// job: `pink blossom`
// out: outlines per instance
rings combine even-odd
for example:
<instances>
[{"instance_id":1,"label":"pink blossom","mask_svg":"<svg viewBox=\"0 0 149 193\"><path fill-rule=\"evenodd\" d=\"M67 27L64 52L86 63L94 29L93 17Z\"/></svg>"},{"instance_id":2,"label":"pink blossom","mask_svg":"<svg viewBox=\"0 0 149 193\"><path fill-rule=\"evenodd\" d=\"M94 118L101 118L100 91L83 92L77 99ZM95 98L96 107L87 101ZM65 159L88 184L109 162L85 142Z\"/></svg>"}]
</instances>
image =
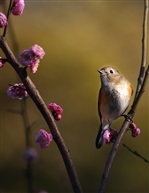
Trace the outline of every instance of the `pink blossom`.
<instances>
[{"instance_id":1,"label":"pink blossom","mask_svg":"<svg viewBox=\"0 0 149 193\"><path fill-rule=\"evenodd\" d=\"M133 121L132 123L130 123L129 127L131 128L129 129L135 130L137 127L135 123Z\"/></svg>"},{"instance_id":2,"label":"pink blossom","mask_svg":"<svg viewBox=\"0 0 149 193\"><path fill-rule=\"evenodd\" d=\"M3 66L3 62L1 60L0 62L0 68L4 67Z\"/></svg>"},{"instance_id":3,"label":"pink blossom","mask_svg":"<svg viewBox=\"0 0 149 193\"><path fill-rule=\"evenodd\" d=\"M2 59L1 58L0 56L0 67L1 69L4 65L4 63Z\"/></svg>"},{"instance_id":4,"label":"pink blossom","mask_svg":"<svg viewBox=\"0 0 149 193\"><path fill-rule=\"evenodd\" d=\"M110 132L110 140L111 142L115 142L116 138L118 134L117 130L113 129L111 129Z\"/></svg>"},{"instance_id":5,"label":"pink blossom","mask_svg":"<svg viewBox=\"0 0 149 193\"><path fill-rule=\"evenodd\" d=\"M44 50L42 49L44 48L42 48L36 44L29 49L24 50L21 54L20 57L20 61L22 65L26 67L30 67L30 71L33 73L35 73L37 70L40 62L40 58L41 60L45 54Z\"/></svg>"},{"instance_id":6,"label":"pink blossom","mask_svg":"<svg viewBox=\"0 0 149 193\"><path fill-rule=\"evenodd\" d=\"M105 130L104 134L103 135L104 140L106 144L109 144L115 142L115 140L118 134L116 130L112 129L114 130L110 129L112 130Z\"/></svg>"},{"instance_id":7,"label":"pink blossom","mask_svg":"<svg viewBox=\"0 0 149 193\"><path fill-rule=\"evenodd\" d=\"M61 120L62 116L61 114L55 114L54 118L56 118L54 119L58 121Z\"/></svg>"},{"instance_id":8,"label":"pink blossom","mask_svg":"<svg viewBox=\"0 0 149 193\"><path fill-rule=\"evenodd\" d=\"M35 139L36 143L38 143L41 149L42 148L48 148L48 147L50 144L53 138L51 134L46 132L45 130L41 129L40 129L37 134Z\"/></svg>"},{"instance_id":9,"label":"pink blossom","mask_svg":"<svg viewBox=\"0 0 149 193\"><path fill-rule=\"evenodd\" d=\"M111 142L110 139L110 131L109 130L105 130L104 134L103 135L104 140L106 144L109 144Z\"/></svg>"},{"instance_id":10,"label":"pink blossom","mask_svg":"<svg viewBox=\"0 0 149 193\"><path fill-rule=\"evenodd\" d=\"M0 28L5 28L3 27L7 26L8 22L6 17L1 11L0 13Z\"/></svg>"},{"instance_id":11,"label":"pink blossom","mask_svg":"<svg viewBox=\"0 0 149 193\"><path fill-rule=\"evenodd\" d=\"M11 8L11 12L13 15L17 15L18 16L22 14L24 10L25 5L24 0L14 0Z\"/></svg>"},{"instance_id":12,"label":"pink blossom","mask_svg":"<svg viewBox=\"0 0 149 193\"><path fill-rule=\"evenodd\" d=\"M49 192L43 191L38 192L41 193L47 193Z\"/></svg>"},{"instance_id":13,"label":"pink blossom","mask_svg":"<svg viewBox=\"0 0 149 193\"><path fill-rule=\"evenodd\" d=\"M35 57L35 56L32 51L33 50L28 49L26 50L25 50L21 53L20 57L20 61L22 65L26 67L30 66L34 65L33 66L39 63L39 59Z\"/></svg>"},{"instance_id":14,"label":"pink blossom","mask_svg":"<svg viewBox=\"0 0 149 193\"><path fill-rule=\"evenodd\" d=\"M36 44L35 45L31 47L31 49L34 54L37 58L42 59L44 57L45 53L43 49L43 48Z\"/></svg>"},{"instance_id":15,"label":"pink blossom","mask_svg":"<svg viewBox=\"0 0 149 193\"><path fill-rule=\"evenodd\" d=\"M33 161L37 159L38 158L38 154L36 150L37 149L32 148L28 148L25 153L24 158L25 160L29 161Z\"/></svg>"},{"instance_id":16,"label":"pink blossom","mask_svg":"<svg viewBox=\"0 0 149 193\"><path fill-rule=\"evenodd\" d=\"M62 117L62 114L63 110L60 106L55 103L50 103L48 106L49 110L51 111L54 118L54 119L59 121Z\"/></svg>"},{"instance_id":17,"label":"pink blossom","mask_svg":"<svg viewBox=\"0 0 149 193\"><path fill-rule=\"evenodd\" d=\"M138 129L136 125L133 121L131 124L130 122L129 129L130 129L132 133L132 137L134 137L134 138L138 136L138 134L139 136L141 132L139 128Z\"/></svg>"},{"instance_id":18,"label":"pink blossom","mask_svg":"<svg viewBox=\"0 0 149 193\"><path fill-rule=\"evenodd\" d=\"M7 92L8 96L13 98L14 99L22 99L28 96L28 94L25 87L23 83L20 83L12 85L7 89Z\"/></svg>"},{"instance_id":19,"label":"pink blossom","mask_svg":"<svg viewBox=\"0 0 149 193\"><path fill-rule=\"evenodd\" d=\"M30 66L30 70L32 73L36 73L37 69L38 69L39 63L35 63Z\"/></svg>"},{"instance_id":20,"label":"pink blossom","mask_svg":"<svg viewBox=\"0 0 149 193\"><path fill-rule=\"evenodd\" d=\"M134 137L134 138L138 136L139 134L140 136L141 130L138 128L135 129L137 130L132 131L132 137Z\"/></svg>"}]
</instances>

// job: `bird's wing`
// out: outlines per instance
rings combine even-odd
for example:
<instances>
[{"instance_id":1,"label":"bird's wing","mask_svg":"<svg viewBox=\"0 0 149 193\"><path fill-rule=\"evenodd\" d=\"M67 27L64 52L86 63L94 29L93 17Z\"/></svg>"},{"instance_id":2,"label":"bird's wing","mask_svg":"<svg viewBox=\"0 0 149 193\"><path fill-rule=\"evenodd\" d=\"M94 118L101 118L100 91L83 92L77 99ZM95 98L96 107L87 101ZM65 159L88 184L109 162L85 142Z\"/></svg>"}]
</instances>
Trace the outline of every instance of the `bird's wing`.
<instances>
[{"instance_id":1,"label":"bird's wing","mask_svg":"<svg viewBox=\"0 0 149 193\"><path fill-rule=\"evenodd\" d=\"M101 96L100 98L101 94L100 96L101 92L102 89L99 90L98 101L98 113L101 121L102 116L100 110L100 100Z\"/></svg>"}]
</instances>

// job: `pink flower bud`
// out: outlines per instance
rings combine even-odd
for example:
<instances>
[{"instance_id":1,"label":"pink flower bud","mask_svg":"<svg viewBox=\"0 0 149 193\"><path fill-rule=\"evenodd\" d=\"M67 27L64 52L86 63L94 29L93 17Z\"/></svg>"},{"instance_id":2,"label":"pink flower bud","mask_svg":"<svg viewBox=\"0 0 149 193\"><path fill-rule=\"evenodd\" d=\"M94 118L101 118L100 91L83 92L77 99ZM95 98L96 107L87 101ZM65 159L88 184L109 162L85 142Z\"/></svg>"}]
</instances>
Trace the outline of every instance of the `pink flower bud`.
<instances>
[{"instance_id":1,"label":"pink flower bud","mask_svg":"<svg viewBox=\"0 0 149 193\"><path fill-rule=\"evenodd\" d=\"M44 130L40 129L37 134L35 139L36 143L38 143L41 149L42 148L48 148L48 147L50 144L53 138L51 134L48 133Z\"/></svg>"},{"instance_id":2,"label":"pink flower bud","mask_svg":"<svg viewBox=\"0 0 149 193\"><path fill-rule=\"evenodd\" d=\"M131 128L129 129L135 130L137 127L135 123L133 121L132 123L130 123L129 127Z\"/></svg>"},{"instance_id":3,"label":"pink flower bud","mask_svg":"<svg viewBox=\"0 0 149 193\"><path fill-rule=\"evenodd\" d=\"M24 0L14 0L11 8L11 13L14 15L18 16L22 14L24 10L25 5Z\"/></svg>"},{"instance_id":4,"label":"pink flower bud","mask_svg":"<svg viewBox=\"0 0 149 193\"><path fill-rule=\"evenodd\" d=\"M0 68L4 67L3 66L3 62L1 60L0 62Z\"/></svg>"},{"instance_id":5,"label":"pink flower bud","mask_svg":"<svg viewBox=\"0 0 149 193\"><path fill-rule=\"evenodd\" d=\"M43 49L43 48L36 44L35 45L31 47L31 49L34 54L37 58L42 59L44 57L45 53Z\"/></svg>"},{"instance_id":6,"label":"pink flower bud","mask_svg":"<svg viewBox=\"0 0 149 193\"><path fill-rule=\"evenodd\" d=\"M103 135L104 140L106 144L109 144L115 142L115 140L118 134L116 130L112 129L114 130L110 129L112 130L105 130L104 134Z\"/></svg>"},{"instance_id":7,"label":"pink flower bud","mask_svg":"<svg viewBox=\"0 0 149 193\"><path fill-rule=\"evenodd\" d=\"M131 136L135 138L136 137L139 135L140 135L141 132L139 128L138 129L136 125L133 121L132 123L130 123L129 127L132 133L132 135Z\"/></svg>"},{"instance_id":8,"label":"pink flower bud","mask_svg":"<svg viewBox=\"0 0 149 193\"><path fill-rule=\"evenodd\" d=\"M55 120L59 121L62 117L62 115L61 115L63 111L63 110L60 106L55 103L50 103L48 106L49 110L51 111L53 116Z\"/></svg>"},{"instance_id":9,"label":"pink flower bud","mask_svg":"<svg viewBox=\"0 0 149 193\"><path fill-rule=\"evenodd\" d=\"M110 131L109 130L105 130L104 134L103 135L104 140L106 144L110 144L111 140L110 142Z\"/></svg>"},{"instance_id":10,"label":"pink flower bud","mask_svg":"<svg viewBox=\"0 0 149 193\"><path fill-rule=\"evenodd\" d=\"M111 142L115 142L116 138L118 134L118 132L117 131L113 129L113 130L110 131L110 140Z\"/></svg>"},{"instance_id":11,"label":"pink flower bud","mask_svg":"<svg viewBox=\"0 0 149 193\"><path fill-rule=\"evenodd\" d=\"M0 56L0 67L1 69L4 65L3 59L2 61Z\"/></svg>"},{"instance_id":12,"label":"pink flower bud","mask_svg":"<svg viewBox=\"0 0 149 193\"><path fill-rule=\"evenodd\" d=\"M8 88L7 92L8 96L13 98L14 99L22 99L28 96L28 94L25 87L23 83L20 83L12 85Z\"/></svg>"},{"instance_id":13,"label":"pink flower bud","mask_svg":"<svg viewBox=\"0 0 149 193\"><path fill-rule=\"evenodd\" d=\"M134 137L134 138L138 136L139 134L140 136L141 130L138 128L137 127L135 131L132 131L132 137Z\"/></svg>"},{"instance_id":14,"label":"pink flower bud","mask_svg":"<svg viewBox=\"0 0 149 193\"><path fill-rule=\"evenodd\" d=\"M0 28L3 28L8 24L6 16L1 12L0 13Z\"/></svg>"},{"instance_id":15,"label":"pink flower bud","mask_svg":"<svg viewBox=\"0 0 149 193\"><path fill-rule=\"evenodd\" d=\"M24 158L26 161L33 161L37 160L38 156L38 154L36 150L37 149L32 148L28 148L25 153Z\"/></svg>"},{"instance_id":16,"label":"pink flower bud","mask_svg":"<svg viewBox=\"0 0 149 193\"><path fill-rule=\"evenodd\" d=\"M61 121L62 115L60 114L56 114L55 116L55 120L59 121L60 119Z\"/></svg>"}]
</instances>

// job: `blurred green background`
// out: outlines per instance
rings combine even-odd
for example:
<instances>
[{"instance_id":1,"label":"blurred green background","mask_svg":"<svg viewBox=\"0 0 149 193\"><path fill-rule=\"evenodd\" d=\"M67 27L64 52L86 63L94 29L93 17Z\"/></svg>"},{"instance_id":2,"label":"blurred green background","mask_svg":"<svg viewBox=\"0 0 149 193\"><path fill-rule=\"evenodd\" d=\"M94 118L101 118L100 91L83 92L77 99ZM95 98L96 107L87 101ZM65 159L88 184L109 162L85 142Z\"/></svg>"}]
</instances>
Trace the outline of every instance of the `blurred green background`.
<instances>
[{"instance_id":1,"label":"blurred green background","mask_svg":"<svg viewBox=\"0 0 149 193\"><path fill-rule=\"evenodd\" d=\"M116 68L129 79L135 89L137 81L141 57L142 22L143 12L143 1L72 1L27 1L23 15L19 17L11 16L10 21L16 36L16 40L12 40L12 30L8 27L7 39L10 46L18 58L16 51L17 45L15 41L17 40L19 48L19 53L37 43L44 48L46 54L40 65L36 74L32 74L28 71L31 78L37 87L46 103L55 102L63 107L64 111L62 120L57 123L60 131L69 149L80 180L85 193L92 193L97 192L99 186L100 180L111 145L105 145L101 150L96 150L95 145L95 139L99 124L99 120L97 110L97 101L100 84L99 75L96 71L106 65L110 65ZM1 193L27 193L25 174L25 163L23 156L25 149L25 133L21 116L9 112L9 110L19 110L21 107L21 102L8 97L6 93L9 83L13 84L18 82L18 77L10 65L6 64L0 71L0 158L1 188ZM139 158L132 154L121 145L124 143L138 152L149 160L149 126L148 115L149 101L148 84L146 90L138 106L134 121L141 130L141 135L136 138L132 138L130 132L126 133L120 147L113 165L107 184L106 193L145 193L149 192L149 165ZM38 150L40 158L34 165L34 188L36 193L40 190L45 190L50 193L73 193L63 162L56 145L53 141L48 149L40 149L35 142L35 136L39 129L44 129L49 131L47 125L30 98L28 98L27 103L28 113L30 124L34 123L31 130L32 140L32 146ZM112 124L114 128L119 129L124 119L120 118Z\"/></svg>"}]
</instances>

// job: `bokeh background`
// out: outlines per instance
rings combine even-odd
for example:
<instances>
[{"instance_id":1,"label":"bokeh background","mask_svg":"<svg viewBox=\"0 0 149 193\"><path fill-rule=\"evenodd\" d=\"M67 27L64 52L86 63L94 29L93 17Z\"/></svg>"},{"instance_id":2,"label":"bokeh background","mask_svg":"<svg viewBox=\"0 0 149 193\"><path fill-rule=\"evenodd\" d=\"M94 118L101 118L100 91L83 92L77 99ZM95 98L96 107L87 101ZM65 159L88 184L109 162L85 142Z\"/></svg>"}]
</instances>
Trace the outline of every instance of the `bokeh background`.
<instances>
[{"instance_id":1,"label":"bokeh background","mask_svg":"<svg viewBox=\"0 0 149 193\"><path fill-rule=\"evenodd\" d=\"M111 145L105 145L101 150L96 150L95 145L95 139L99 124L99 120L97 110L97 103L98 93L100 86L99 75L96 71L106 65L110 65L118 69L132 83L135 91L141 58L142 21L143 13L143 0L139 1L134 0L132 1L63 1L33 1L27 1L23 15L19 17L11 16L9 23L7 38L9 44L18 59L18 53L28 48L37 43L44 48L46 54L40 65L36 74L32 74L28 71L31 78L37 87L46 103L55 102L63 107L64 111L62 120L57 123L60 131L69 149L80 180L85 193L92 193L97 192L100 180ZM8 97L6 93L9 83L13 84L19 82L16 74L10 65L6 64L0 71L0 155L1 193L26 193L25 164L23 157L25 149L25 132L21 116L8 110L20 110L21 106L21 102ZM145 193L149 192L149 165L139 158L132 154L121 145L124 143L131 147L149 160L149 132L148 109L149 105L148 84L146 90L138 106L134 121L141 130L141 135L136 138L132 138L130 132L126 133L115 159L107 184L106 193ZM31 129L32 146L39 152L39 159L34 165L34 177L33 179L35 192L39 192L39 190L45 190L50 193L73 193L62 159L55 143L53 141L48 149L40 149L35 142L35 136L39 129L49 130L44 120L30 98L27 98L27 105L29 120L29 124L34 123ZM112 124L113 128L119 129L124 119L120 118ZM0 4L0 8L2 12L2 4Z\"/></svg>"}]
</instances>

